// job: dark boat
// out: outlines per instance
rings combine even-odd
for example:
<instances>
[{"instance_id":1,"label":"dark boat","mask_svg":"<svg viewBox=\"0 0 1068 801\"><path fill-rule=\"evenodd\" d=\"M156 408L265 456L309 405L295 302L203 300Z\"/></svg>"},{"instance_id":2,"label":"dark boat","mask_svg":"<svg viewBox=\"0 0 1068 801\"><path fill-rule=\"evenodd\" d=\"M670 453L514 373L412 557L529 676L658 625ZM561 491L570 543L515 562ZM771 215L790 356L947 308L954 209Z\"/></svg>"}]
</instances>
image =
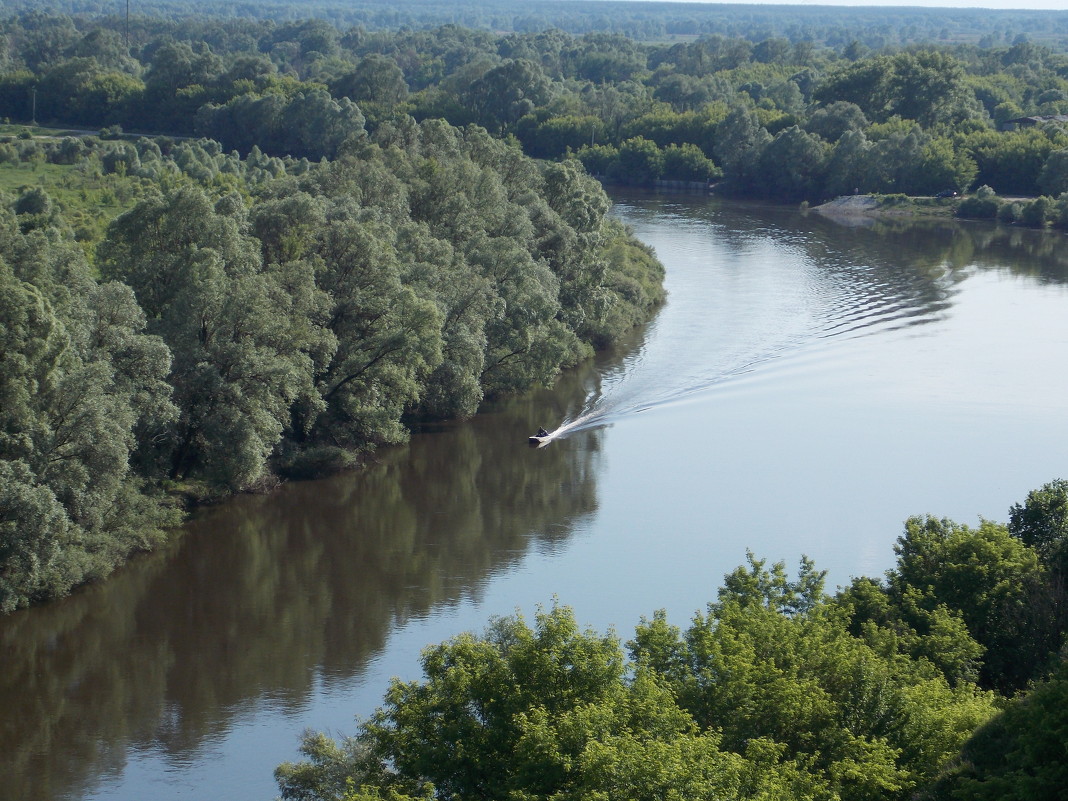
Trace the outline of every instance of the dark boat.
<instances>
[{"instance_id":1,"label":"dark boat","mask_svg":"<svg viewBox=\"0 0 1068 801\"><path fill-rule=\"evenodd\" d=\"M531 446L540 447L547 445L551 440L551 434L543 428L539 428L537 434L528 437L528 442Z\"/></svg>"}]
</instances>

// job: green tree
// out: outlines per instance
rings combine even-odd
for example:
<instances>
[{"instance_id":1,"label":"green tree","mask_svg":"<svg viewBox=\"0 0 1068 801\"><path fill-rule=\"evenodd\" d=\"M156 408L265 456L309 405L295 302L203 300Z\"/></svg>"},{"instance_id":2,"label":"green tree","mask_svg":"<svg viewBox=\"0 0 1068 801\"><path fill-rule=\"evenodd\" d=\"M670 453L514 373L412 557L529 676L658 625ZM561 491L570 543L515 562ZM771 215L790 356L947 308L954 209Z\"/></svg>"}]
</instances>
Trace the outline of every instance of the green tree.
<instances>
[{"instance_id":1,"label":"green tree","mask_svg":"<svg viewBox=\"0 0 1068 801\"><path fill-rule=\"evenodd\" d=\"M981 801L1051 801L1061 798L1068 783L1068 762L1064 757L1068 744L1068 665L1062 660L1054 675L1015 700L999 715L978 730L963 747L959 757L950 764L934 784L918 797L928 801L949 801L953 799L975 799Z\"/></svg>"},{"instance_id":2,"label":"green tree","mask_svg":"<svg viewBox=\"0 0 1068 801\"><path fill-rule=\"evenodd\" d=\"M582 115L552 116L539 122L537 115L530 114L518 121L516 133L522 142L525 151L532 156L542 158L554 158L564 155L568 150L577 151L590 144L604 141L607 135L605 126L602 120L592 115Z\"/></svg>"},{"instance_id":3,"label":"green tree","mask_svg":"<svg viewBox=\"0 0 1068 801\"><path fill-rule=\"evenodd\" d=\"M191 132L191 123L198 107L209 99L208 90L225 70L222 61L203 41L194 46L181 42L166 42L153 53L145 78L146 121L152 126L167 131Z\"/></svg>"},{"instance_id":4,"label":"green tree","mask_svg":"<svg viewBox=\"0 0 1068 801\"><path fill-rule=\"evenodd\" d=\"M1060 149L1050 153L1039 174L1037 183L1039 188L1044 194L1054 197L1068 191L1068 149Z\"/></svg>"},{"instance_id":5,"label":"green tree","mask_svg":"<svg viewBox=\"0 0 1068 801\"><path fill-rule=\"evenodd\" d=\"M984 184L977 189L974 196L963 198L957 209L957 215L961 217L980 219L994 219L997 215L1001 204L994 190L988 185Z\"/></svg>"},{"instance_id":6,"label":"green tree","mask_svg":"<svg viewBox=\"0 0 1068 801\"><path fill-rule=\"evenodd\" d=\"M625 183L637 185L648 185L663 175L663 155L656 143L641 137L634 137L621 143L616 160L609 170L609 177Z\"/></svg>"},{"instance_id":7,"label":"green tree","mask_svg":"<svg viewBox=\"0 0 1068 801\"><path fill-rule=\"evenodd\" d=\"M63 595L80 583L105 576L129 553L161 541L161 527L174 520L162 503L148 493L130 467L139 443L159 433L174 413L166 378L171 356L159 338L144 335L145 319L128 288L117 284L98 285L92 277L80 249L56 230L34 229L22 236L13 217L4 212L0 221L0 432L0 610L6 612L33 602Z\"/></svg>"},{"instance_id":8,"label":"green tree","mask_svg":"<svg viewBox=\"0 0 1068 801\"><path fill-rule=\"evenodd\" d=\"M508 61L489 70L470 85L463 95L465 101L475 112L477 121L492 131L501 132L537 107L545 104L550 99L551 84L537 64L522 59Z\"/></svg>"},{"instance_id":9,"label":"green tree","mask_svg":"<svg viewBox=\"0 0 1068 801\"><path fill-rule=\"evenodd\" d=\"M419 401L424 378L441 362L441 315L434 303L421 298L401 281L398 262L387 231L352 220L338 220L321 231L316 251L321 265L317 284L331 299L327 327L338 343L329 361L320 368L315 378L327 407L312 427L316 435L353 449L405 440L408 434L400 421L403 413Z\"/></svg>"},{"instance_id":10,"label":"green tree","mask_svg":"<svg viewBox=\"0 0 1068 801\"><path fill-rule=\"evenodd\" d=\"M818 199L823 191L824 175L830 148L818 137L807 133L797 126L792 126L778 134L762 149L749 187L752 192L782 200L799 199Z\"/></svg>"},{"instance_id":11,"label":"green tree","mask_svg":"<svg viewBox=\"0 0 1068 801\"><path fill-rule=\"evenodd\" d=\"M992 187L1000 194L1036 195L1039 189L1039 177L1045 164L1053 151L1068 146L1068 138L1063 133L1034 128L1010 132L986 132L970 135L964 138L962 146L976 162L978 167L976 181Z\"/></svg>"},{"instance_id":12,"label":"green tree","mask_svg":"<svg viewBox=\"0 0 1068 801\"><path fill-rule=\"evenodd\" d=\"M829 196L851 194L855 191L869 192L873 190L869 183L869 167L872 147L863 133L859 131L848 131L836 142L828 157L825 174L825 193Z\"/></svg>"},{"instance_id":13,"label":"green tree","mask_svg":"<svg viewBox=\"0 0 1068 801\"><path fill-rule=\"evenodd\" d=\"M705 614L698 614L685 632L668 624L662 612L640 625L631 647L636 663L666 678L683 708L689 710L701 728L722 731L723 747L740 754L756 738L775 743L783 762L797 761L835 797L846 799L904 798L915 785L934 776L943 761L955 752L974 727L993 713L992 697L967 684L952 689L938 671L923 661L916 662L887 651L885 640L852 636L839 609L822 598L822 577L806 559L795 583L788 580L780 563L770 569L750 556L750 568L735 571Z\"/></svg>"},{"instance_id":14,"label":"green tree","mask_svg":"<svg viewBox=\"0 0 1068 801\"><path fill-rule=\"evenodd\" d=\"M1036 609L1032 602L1046 581L1046 576L1035 552L1009 534L1004 526L986 520L976 529L944 519L913 517L906 522L905 531L896 544L897 566L887 574L891 596L900 603L916 592L915 603L929 610L943 604L961 615L971 634L985 649L982 677L986 685L1008 691L1022 687L1046 661L1050 647L1048 627L1043 620L1044 610Z\"/></svg>"},{"instance_id":15,"label":"green tree","mask_svg":"<svg viewBox=\"0 0 1068 801\"><path fill-rule=\"evenodd\" d=\"M392 681L384 704L362 728L360 734L338 746L319 735L306 736L303 749L310 762L281 765L276 772L284 799L337 799L347 786L368 788L363 792L417 795L432 787L435 798L537 799L550 797L568 801L611 798L620 793L641 801L666 798L775 797L791 790L812 789L796 769L777 764L769 744L753 743L750 761L721 749L717 734L696 732L691 719L674 704L670 691L644 670L630 677L617 638L580 630L570 609L555 606L537 614L533 629L519 616L495 620L482 636L463 635L423 651L424 681Z\"/></svg>"},{"instance_id":16,"label":"green tree","mask_svg":"<svg viewBox=\"0 0 1068 801\"><path fill-rule=\"evenodd\" d=\"M735 107L717 127L714 154L718 163L722 164L726 177L726 183L738 191L746 191L753 185L754 177L758 169L757 165L763 151L772 138L751 110L744 107Z\"/></svg>"},{"instance_id":17,"label":"green tree","mask_svg":"<svg viewBox=\"0 0 1068 801\"><path fill-rule=\"evenodd\" d=\"M838 100L818 109L812 113L804 127L810 133L814 133L829 142L835 143L846 133L852 131L864 131L868 126L868 121L860 107L853 103Z\"/></svg>"},{"instance_id":18,"label":"green tree","mask_svg":"<svg viewBox=\"0 0 1068 801\"><path fill-rule=\"evenodd\" d=\"M334 95L347 97L358 103L368 102L387 106L401 103L407 98L408 88L403 72L394 59L384 55L372 53L360 60L352 71L346 74L331 84L331 90Z\"/></svg>"},{"instance_id":19,"label":"green tree","mask_svg":"<svg viewBox=\"0 0 1068 801\"><path fill-rule=\"evenodd\" d=\"M843 101L855 104L871 120L884 121L895 115L919 122L925 126L957 122L977 116L979 106L966 80L962 63L952 56L938 50L918 50L890 55L882 55L848 64L827 79L816 92L816 98L826 102Z\"/></svg>"},{"instance_id":20,"label":"green tree","mask_svg":"<svg viewBox=\"0 0 1068 801\"><path fill-rule=\"evenodd\" d=\"M307 265L262 265L257 242L242 234L236 217L217 213L201 190L184 187L158 199L144 201L114 222L99 252L103 274L129 282L150 319L150 330L162 336L175 355L171 378L180 415L163 450L171 478L200 478L238 490L266 478L268 459L290 421L290 407L299 402L320 409L322 403L313 384L314 354L332 350L322 326L327 311L327 299L314 288L314 276Z\"/></svg>"},{"instance_id":21,"label":"green tree","mask_svg":"<svg viewBox=\"0 0 1068 801\"><path fill-rule=\"evenodd\" d=\"M1029 492L1024 504L1015 504L1009 511L1008 532L1026 545L1036 550L1040 557L1047 565L1064 569L1068 564L1068 481L1058 479L1043 485L1040 489Z\"/></svg>"}]
</instances>

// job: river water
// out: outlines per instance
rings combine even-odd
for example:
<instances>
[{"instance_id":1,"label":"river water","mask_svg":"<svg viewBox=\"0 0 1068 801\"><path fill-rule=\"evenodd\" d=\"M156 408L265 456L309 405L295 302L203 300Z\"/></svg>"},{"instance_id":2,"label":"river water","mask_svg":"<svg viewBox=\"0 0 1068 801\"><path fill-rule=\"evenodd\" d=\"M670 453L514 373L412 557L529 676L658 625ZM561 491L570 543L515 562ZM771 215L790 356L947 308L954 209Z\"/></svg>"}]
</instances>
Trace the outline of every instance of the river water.
<instances>
[{"instance_id":1,"label":"river water","mask_svg":"<svg viewBox=\"0 0 1068 801\"><path fill-rule=\"evenodd\" d=\"M0 796L13 801L195 799L264 801L278 795L271 774L277 763L294 758L304 728L347 734L379 703L390 677L417 678L419 649L465 630L481 630L490 617L558 602L572 606L581 622L628 637L639 619L663 607L680 626L714 597L724 574L745 561L747 551L794 566L804 553L827 571L829 588L892 566L894 541L909 514L932 514L975 525L982 517L1005 521L1009 507L1046 481L1068 475L1068 252L1063 235L977 225L893 221L861 225L830 221L815 214L684 196L636 195L618 198L614 209L667 265L668 304L633 340L564 376L556 387L493 406L473 421L427 429L362 471L319 482L289 484L270 497L244 497L202 514L172 546L61 602L0 620ZM551 446L531 450L524 439L540 425L556 433Z\"/></svg>"}]
</instances>

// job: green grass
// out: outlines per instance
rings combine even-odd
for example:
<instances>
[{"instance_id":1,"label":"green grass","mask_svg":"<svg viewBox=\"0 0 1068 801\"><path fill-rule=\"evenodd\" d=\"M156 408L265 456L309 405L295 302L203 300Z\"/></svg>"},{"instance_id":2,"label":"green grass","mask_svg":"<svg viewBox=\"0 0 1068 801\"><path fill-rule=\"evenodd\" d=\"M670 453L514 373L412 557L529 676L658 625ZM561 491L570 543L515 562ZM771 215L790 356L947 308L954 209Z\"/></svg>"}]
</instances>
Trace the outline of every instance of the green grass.
<instances>
[{"instance_id":1,"label":"green grass","mask_svg":"<svg viewBox=\"0 0 1068 801\"><path fill-rule=\"evenodd\" d=\"M56 165L39 162L6 163L0 164L0 192L16 198L26 188L41 187L62 211L64 217L74 230L76 237L91 258L96 242L101 240L108 225L113 219L133 206L143 196L150 183L139 178L114 174L105 176L85 165Z\"/></svg>"}]
</instances>

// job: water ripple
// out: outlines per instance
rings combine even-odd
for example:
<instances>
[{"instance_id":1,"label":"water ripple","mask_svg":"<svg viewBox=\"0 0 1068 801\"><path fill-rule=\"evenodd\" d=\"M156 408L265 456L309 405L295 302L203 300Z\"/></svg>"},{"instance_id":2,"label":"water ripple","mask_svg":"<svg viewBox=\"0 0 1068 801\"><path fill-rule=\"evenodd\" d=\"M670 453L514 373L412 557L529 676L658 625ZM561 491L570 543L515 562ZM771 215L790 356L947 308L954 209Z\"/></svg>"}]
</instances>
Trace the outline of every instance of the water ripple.
<instances>
[{"instance_id":1,"label":"water ripple","mask_svg":"<svg viewBox=\"0 0 1068 801\"><path fill-rule=\"evenodd\" d=\"M737 220L689 225L684 245L680 243L675 220L647 217L638 210L623 210L621 217L669 263L689 265L668 275L669 301L647 332L644 344L614 369L603 373L589 389L584 407L567 415L551 435L556 438L610 425L648 410L679 403L770 367L789 356L858 337L884 336L943 320L951 308L957 277L939 265L910 266L907 258L871 260L859 249L834 249L810 232L774 230L765 226L741 229Z\"/></svg>"}]
</instances>

